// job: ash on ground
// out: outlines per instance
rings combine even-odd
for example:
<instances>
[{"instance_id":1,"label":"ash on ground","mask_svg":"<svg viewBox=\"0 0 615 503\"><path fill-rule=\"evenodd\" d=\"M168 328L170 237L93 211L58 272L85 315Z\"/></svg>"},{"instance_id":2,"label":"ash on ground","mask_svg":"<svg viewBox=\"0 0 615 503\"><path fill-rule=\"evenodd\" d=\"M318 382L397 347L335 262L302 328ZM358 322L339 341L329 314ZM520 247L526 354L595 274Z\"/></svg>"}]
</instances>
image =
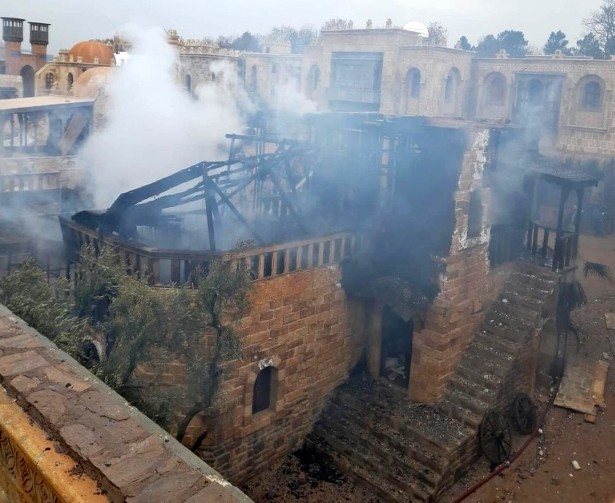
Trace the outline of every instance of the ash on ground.
<instances>
[{"instance_id":1,"label":"ash on ground","mask_svg":"<svg viewBox=\"0 0 615 503\"><path fill-rule=\"evenodd\" d=\"M377 503L380 499L369 490L355 483L345 476L315 450L308 447L304 447L286 457L280 466L268 469L249 481L242 489L245 493L257 503L274 502L291 502L316 503L330 501L350 501L360 503Z\"/></svg>"}]
</instances>

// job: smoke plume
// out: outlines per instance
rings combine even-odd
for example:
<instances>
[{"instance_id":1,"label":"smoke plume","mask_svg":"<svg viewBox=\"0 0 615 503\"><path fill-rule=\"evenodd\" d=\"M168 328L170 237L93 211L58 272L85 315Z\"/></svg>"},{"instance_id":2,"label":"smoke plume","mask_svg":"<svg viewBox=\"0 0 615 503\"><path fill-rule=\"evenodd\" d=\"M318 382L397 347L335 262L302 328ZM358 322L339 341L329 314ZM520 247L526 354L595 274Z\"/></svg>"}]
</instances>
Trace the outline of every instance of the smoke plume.
<instances>
[{"instance_id":1,"label":"smoke plume","mask_svg":"<svg viewBox=\"0 0 615 503\"><path fill-rule=\"evenodd\" d=\"M126 30L126 37L133 41L130 62L115 69L106 92L108 99L105 126L90 137L82 152L95 183L95 205L100 208L106 207L121 193L154 181L199 161L221 159L226 153L227 144L224 135L228 132L241 130L243 113L249 105L249 100L241 85L236 71L230 63L219 62L210 69L220 78L195 89L193 95L184 90L177 80L178 56L175 48L168 44L163 29L133 28Z\"/></svg>"}]
</instances>

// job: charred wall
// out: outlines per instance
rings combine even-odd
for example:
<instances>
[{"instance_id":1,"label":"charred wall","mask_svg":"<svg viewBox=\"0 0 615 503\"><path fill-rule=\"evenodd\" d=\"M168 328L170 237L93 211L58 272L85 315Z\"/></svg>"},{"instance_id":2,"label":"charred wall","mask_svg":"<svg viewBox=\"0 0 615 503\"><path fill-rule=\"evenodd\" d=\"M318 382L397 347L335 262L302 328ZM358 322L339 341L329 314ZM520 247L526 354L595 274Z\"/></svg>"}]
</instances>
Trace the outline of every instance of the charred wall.
<instances>
[{"instance_id":1,"label":"charred wall","mask_svg":"<svg viewBox=\"0 0 615 503\"><path fill-rule=\"evenodd\" d=\"M488 149L491 131L487 129L466 130L468 148L464 152L457 187L453 195L454 207L454 232L448 256L444 260L444 269L439 278L439 293L426 312L424 329L414 333L409 392L410 398L423 402L433 403L443 395L446 384L461 358L482 318L485 305L493 294L489 289L488 275L489 271L488 248L490 225L487 218L490 202L490 192L483 185L483 174L488 158ZM480 193L483 209L479 235L468 236L470 199L473 191Z\"/></svg>"}]
</instances>

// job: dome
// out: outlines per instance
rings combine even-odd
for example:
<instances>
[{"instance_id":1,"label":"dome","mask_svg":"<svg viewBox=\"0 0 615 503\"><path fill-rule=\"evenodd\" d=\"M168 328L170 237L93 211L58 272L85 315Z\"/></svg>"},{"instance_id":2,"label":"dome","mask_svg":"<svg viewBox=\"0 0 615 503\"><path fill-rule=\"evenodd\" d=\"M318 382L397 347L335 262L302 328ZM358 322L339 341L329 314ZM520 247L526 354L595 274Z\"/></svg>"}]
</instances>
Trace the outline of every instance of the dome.
<instances>
[{"instance_id":1,"label":"dome","mask_svg":"<svg viewBox=\"0 0 615 503\"><path fill-rule=\"evenodd\" d=\"M75 97L86 98L96 98L101 90L105 89L110 79L112 74L116 70L111 67L94 67L96 68L91 68L81 74L74 83L73 88L73 94Z\"/></svg>"},{"instance_id":2,"label":"dome","mask_svg":"<svg viewBox=\"0 0 615 503\"><path fill-rule=\"evenodd\" d=\"M420 36L424 38L428 38L428 30L426 26L422 23L417 21L413 21L406 24L403 28L405 30L417 33Z\"/></svg>"},{"instance_id":3,"label":"dome","mask_svg":"<svg viewBox=\"0 0 615 503\"><path fill-rule=\"evenodd\" d=\"M81 62L85 64L92 64L111 65L114 60L114 56L113 49L102 42L92 41L79 42L71 48L69 52L69 59L72 55L74 62L78 62L78 58L81 57Z\"/></svg>"}]
</instances>

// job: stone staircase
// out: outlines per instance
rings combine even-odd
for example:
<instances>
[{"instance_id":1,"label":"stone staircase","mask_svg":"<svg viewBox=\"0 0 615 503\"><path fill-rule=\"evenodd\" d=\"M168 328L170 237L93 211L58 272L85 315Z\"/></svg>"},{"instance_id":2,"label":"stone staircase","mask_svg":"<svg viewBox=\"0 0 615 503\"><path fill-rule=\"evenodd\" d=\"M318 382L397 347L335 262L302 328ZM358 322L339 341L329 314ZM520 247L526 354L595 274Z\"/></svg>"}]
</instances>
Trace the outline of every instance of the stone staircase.
<instances>
[{"instance_id":1,"label":"stone staircase","mask_svg":"<svg viewBox=\"0 0 615 503\"><path fill-rule=\"evenodd\" d=\"M551 310L550 302L556 295L558 278L549 271L522 264L508 279L500 296L491 306L450 381L442 399L433 406L409 402L405 391L384 380L376 381L366 377L354 377L336 391L306 442L332 460L343 472L370 486L383 501L433 501L462 476L479 454L478 431L482 417L488 408L506 406L517 391L527 390L529 372L523 367L532 350L529 343L541 326L545 311Z\"/></svg>"},{"instance_id":2,"label":"stone staircase","mask_svg":"<svg viewBox=\"0 0 615 503\"><path fill-rule=\"evenodd\" d=\"M437 488L439 482L448 467L450 455L460 443L470 438L471 433L465 425L430 406L408 402L405 390L385 381L375 381L365 377L356 377L338 389L307 440L315 448L330 458L343 471L371 487L383 501L427 501Z\"/></svg>"},{"instance_id":3,"label":"stone staircase","mask_svg":"<svg viewBox=\"0 0 615 503\"><path fill-rule=\"evenodd\" d=\"M522 266L509 277L499 298L492 304L471 343L464 353L461 360L449 382L444 397L437 405L440 410L463 422L476 431L487 408L506 407L518 391L526 391L529 378L528 369L521 369L525 362L529 362L532 350L530 342L541 327L546 311L554 311L550 304L557 290L558 277L546 269L528 266Z\"/></svg>"}]
</instances>

